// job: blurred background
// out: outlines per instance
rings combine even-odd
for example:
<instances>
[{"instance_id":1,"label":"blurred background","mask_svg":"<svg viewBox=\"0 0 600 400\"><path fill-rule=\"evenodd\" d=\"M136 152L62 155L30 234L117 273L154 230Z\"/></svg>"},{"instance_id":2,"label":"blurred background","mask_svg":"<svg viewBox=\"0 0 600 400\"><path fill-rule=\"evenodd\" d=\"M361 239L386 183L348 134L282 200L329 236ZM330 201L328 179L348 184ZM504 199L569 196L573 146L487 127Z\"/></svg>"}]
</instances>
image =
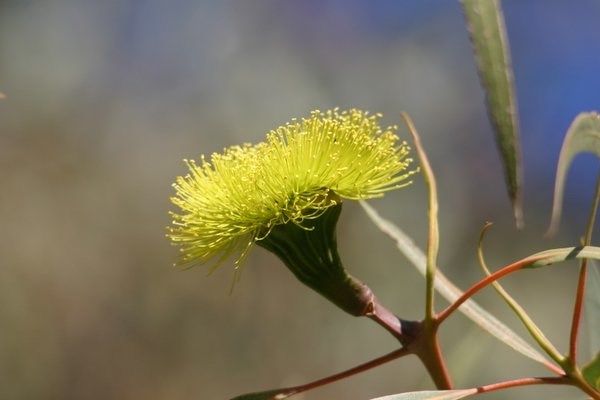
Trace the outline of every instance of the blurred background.
<instances>
[{"instance_id":1,"label":"blurred background","mask_svg":"<svg viewBox=\"0 0 600 400\"><path fill-rule=\"evenodd\" d=\"M249 257L240 283L230 296L231 266L226 265L208 279L204 267L181 271L172 266L177 252L164 237L174 177L187 173L182 158L198 158L237 143L261 141L267 131L315 109L356 107L384 114L383 124L399 124L399 111L408 111L414 119L439 180L442 270L463 288L481 276L475 257L478 232L486 220L496 222L485 243L489 265L497 267L539 250L576 244L585 224L599 162L592 156L579 156L570 172L560 236L550 240L542 238L549 220L555 166L564 133L578 112L600 108L600 1L503 0L512 54L521 121L525 174L525 230L516 232L459 2L450 0L356 1L157 1L5 0L0 3L0 91L7 97L0 101L0 399L226 399L245 392L298 384L345 369L395 349L394 339L369 321L349 317L296 281L275 257L256 247ZM387 306L405 318L420 318L423 310L422 279L385 236L372 226L358 205L347 201L339 227L340 252L350 271L368 283ZM463 387L547 373L457 315L440 331L456 383ZM561 349L565 349L576 278L576 263L515 275L505 284ZM298 400L363 399L432 387L420 364L409 357L302 396ZM370 203L386 217L394 221L424 247L426 234L426 187L419 176L412 186ZM527 388L485 396L490 399L581 398L570 389ZM524 330L491 289L476 298L524 336Z\"/></svg>"}]
</instances>

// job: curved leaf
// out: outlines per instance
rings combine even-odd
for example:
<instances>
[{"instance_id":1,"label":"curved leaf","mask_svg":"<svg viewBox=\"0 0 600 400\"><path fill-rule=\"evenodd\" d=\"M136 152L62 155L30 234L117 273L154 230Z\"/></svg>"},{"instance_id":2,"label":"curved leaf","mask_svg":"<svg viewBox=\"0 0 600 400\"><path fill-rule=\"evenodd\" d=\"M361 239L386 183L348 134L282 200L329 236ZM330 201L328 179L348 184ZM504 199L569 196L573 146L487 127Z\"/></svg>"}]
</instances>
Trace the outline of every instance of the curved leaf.
<instances>
[{"instance_id":1,"label":"curved leaf","mask_svg":"<svg viewBox=\"0 0 600 400\"><path fill-rule=\"evenodd\" d=\"M484 309L473 300L469 299L458 309L464 314L483 329L518 352L544 365L549 365L550 361L507 326ZM377 211L365 202L361 201L361 205L376 226L396 242L397 247L422 275L425 275L426 265L426 258L422 250L399 228L391 222L380 216ZM435 288L446 300L452 303L464 293L440 272L439 268L436 273Z\"/></svg>"},{"instance_id":2,"label":"curved leaf","mask_svg":"<svg viewBox=\"0 0 600 400\"><path fill-rule=\"evenodd\" d=\"M600 114L593 112L585 112L578 115L571 124L566 135L560 152L556 175L552 214L550 226L546 235L552 235L558 230L562 209L563 197L566 175L573 159L577 154L586 152L595 154L600 159Z\"/></svg>"},{"instance_id":3,"label":"curved leaf","mask_svg":"<svg viewBox=\"0 0 600 400\"><path fill-rule=\"evenodd\" d=\"M476 57L479 76L486 95L488 113L492 123L503 162L507 187L512 204L516 224L518 228L522 227L523 221L521 198L522 175L521 166L521 156L516 99L514 92L512 70L504 21L499 0L461 0L474 52Z\"/></svg>"},{"instance_id":4,"label":"curved leaf","mask_svg":"<svg viewBox=\"0 0 600 400\"><path fill-rule=\"evenodd\" d=\"M477 393L477 389L473 388L472 389L452 390L427 391L409 392L381 397L371 400L456 400L464 398Z\"/></svg>"}]
</instances>

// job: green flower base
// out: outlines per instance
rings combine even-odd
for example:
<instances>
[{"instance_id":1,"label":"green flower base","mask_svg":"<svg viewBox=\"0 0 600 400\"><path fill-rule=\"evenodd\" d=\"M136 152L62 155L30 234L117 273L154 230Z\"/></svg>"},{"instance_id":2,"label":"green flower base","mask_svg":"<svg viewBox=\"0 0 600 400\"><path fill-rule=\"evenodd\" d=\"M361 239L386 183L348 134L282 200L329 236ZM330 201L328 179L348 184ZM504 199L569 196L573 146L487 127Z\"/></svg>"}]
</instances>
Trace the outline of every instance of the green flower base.
<instances>
[{"instance_id":1,"label":"green flower base","mask_svg":"<svg viewBox=\"0 0 600 400\"><path fill-rule=\"evenodd\" d=\"M372 308L373 293L366 285L347 273L342 264L337 250L336 233L336 226L342 207L340 203L330 207L320 216L305 223L301 226L292 222L275 226L265 238L258 240L256 244L270 251L279 257L293 274L303 283L325 297L345 311L355 316L361 316L367 314Z\"/></svg>"}]
</instances>

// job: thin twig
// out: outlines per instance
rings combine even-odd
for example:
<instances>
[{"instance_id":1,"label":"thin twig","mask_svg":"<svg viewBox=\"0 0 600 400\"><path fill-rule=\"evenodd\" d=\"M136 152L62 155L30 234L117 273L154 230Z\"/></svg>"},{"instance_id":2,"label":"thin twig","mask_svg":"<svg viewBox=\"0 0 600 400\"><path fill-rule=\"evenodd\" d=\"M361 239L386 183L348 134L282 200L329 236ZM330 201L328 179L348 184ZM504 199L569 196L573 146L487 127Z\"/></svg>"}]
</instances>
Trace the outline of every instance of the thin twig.
<instances>
[{"instance_id":1,"label":"thin twig","mask_svg":"<svg viewBox=\"0 0 600 400\"><path fill-rule=\"evenodd\" d=\"M577 354L579 330L581 323L582 312L585 292L587 272L587 259L582 259L579 272L577 290L573 309L569 343L569 348L568 359L573 365L577 365Z\"/></svg>"},{"instance_id":2,"label":"thin twig","mask_svg":"<svg viewBox=\"0 0 600 400\"><path fill-rule=\"evenodd\" d=\"M543 350L558 363L562 364L565 358L555 347L545 335L541 329L535 323L523 308L502 286L497 280L491 283L495 289L522 322L529 333ZM483 271L488 276L492 274L487 266L483 252L483 240L487 230L493 225L487 221L480 234L477 252L480 265Z\"/></svg>"},{"instance_id":3,"label":"thin twig","mask_svg":"<svg viewBox=\"0 0 600 400\"><path fill-rule=\"evenodd\" d=\"M320 379L301 385L280 390L284 397L285 398L303 392L319 387L335 382L376 367L383 364L412 353L406 348L401 348L385 355L372 360L342 372Z\"/></svg>"},{"instance_id":4,"label":"thin twig","mask_svg":"<svg viewBox=\"0 0 600 400\"><path fill-rule=\"evenodd\" d=\"M522 378L500 382L495 383L482 386L477 388L477 393L487 393L501 390L514 387L548 384L569 385L574 385L568 378L564 377L532 377L530 378Z\"/></svg>"},{"instance_id":5,"label":"thin twig","mask_svg":"<svg viewBox=\"0 0 600 400\"><path fill-rule=\"evenodd\" d=\"M585 293L587 270L587 259L582 259L579 273L577 291L574 306L570 333L569 350L569 359L573 365L577 365L577 348L579 329L581 323L581 319ZM582 245L586 246L591 244L592 235L597 213L597 210L600 203L600 173L597 179L595 195L591 209L585 234Z\"/></svg>"},{"instance_id":6,"label":"thin twig","mask_svg":"<svg viewBox=\"0 0 600 400\"><path fill-rule=\"evenodd\" d=\"M479 291L499 279L519 270L524 267L530 264L535 260L529 257L510 264L477 282L468 289L455 301L437 315L436 322L439 325L466 301Z\"/></svg>"}]
</instances>

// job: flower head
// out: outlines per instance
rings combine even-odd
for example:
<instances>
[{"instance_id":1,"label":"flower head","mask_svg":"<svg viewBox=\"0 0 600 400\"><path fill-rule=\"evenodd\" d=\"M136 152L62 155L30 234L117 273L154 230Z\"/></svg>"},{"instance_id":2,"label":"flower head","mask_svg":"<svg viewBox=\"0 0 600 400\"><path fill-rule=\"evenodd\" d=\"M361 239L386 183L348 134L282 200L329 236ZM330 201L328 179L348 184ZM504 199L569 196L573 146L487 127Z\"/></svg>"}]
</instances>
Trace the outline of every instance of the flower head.
<instances>
[{"instance_id":1,"label":"flower head","mask_svg":"<svg viewBox=\"0 0 600 400\"><path fill-rule=\"evenodd\" d=\"M241 262L254 242L261 240L268 235L275 226L290 223L305 227L306 221L317 218L343 199L364 199L382 196L386 192L409 184L407 178L414 172L407 169L412 160L407 157L409 149L395 134L395 127L381 128L379 124L380 115L373 115L353 109L346 111L331 110L326 112L313 111L309 117L295 120L270 132L265 141L256 145L247 144L228 148L221 154L213 154L207 162L203 157L199 164L193 161L186 161L190 171L185 177L178 177L174 186L177 195L171 201L180 208L180 213L172 213L173 221L168 233L172 241L181 247L181 264L204 263L215 259L215 266L232 254L238 254L236 265Z\"/></svg>"}]
</instances>

